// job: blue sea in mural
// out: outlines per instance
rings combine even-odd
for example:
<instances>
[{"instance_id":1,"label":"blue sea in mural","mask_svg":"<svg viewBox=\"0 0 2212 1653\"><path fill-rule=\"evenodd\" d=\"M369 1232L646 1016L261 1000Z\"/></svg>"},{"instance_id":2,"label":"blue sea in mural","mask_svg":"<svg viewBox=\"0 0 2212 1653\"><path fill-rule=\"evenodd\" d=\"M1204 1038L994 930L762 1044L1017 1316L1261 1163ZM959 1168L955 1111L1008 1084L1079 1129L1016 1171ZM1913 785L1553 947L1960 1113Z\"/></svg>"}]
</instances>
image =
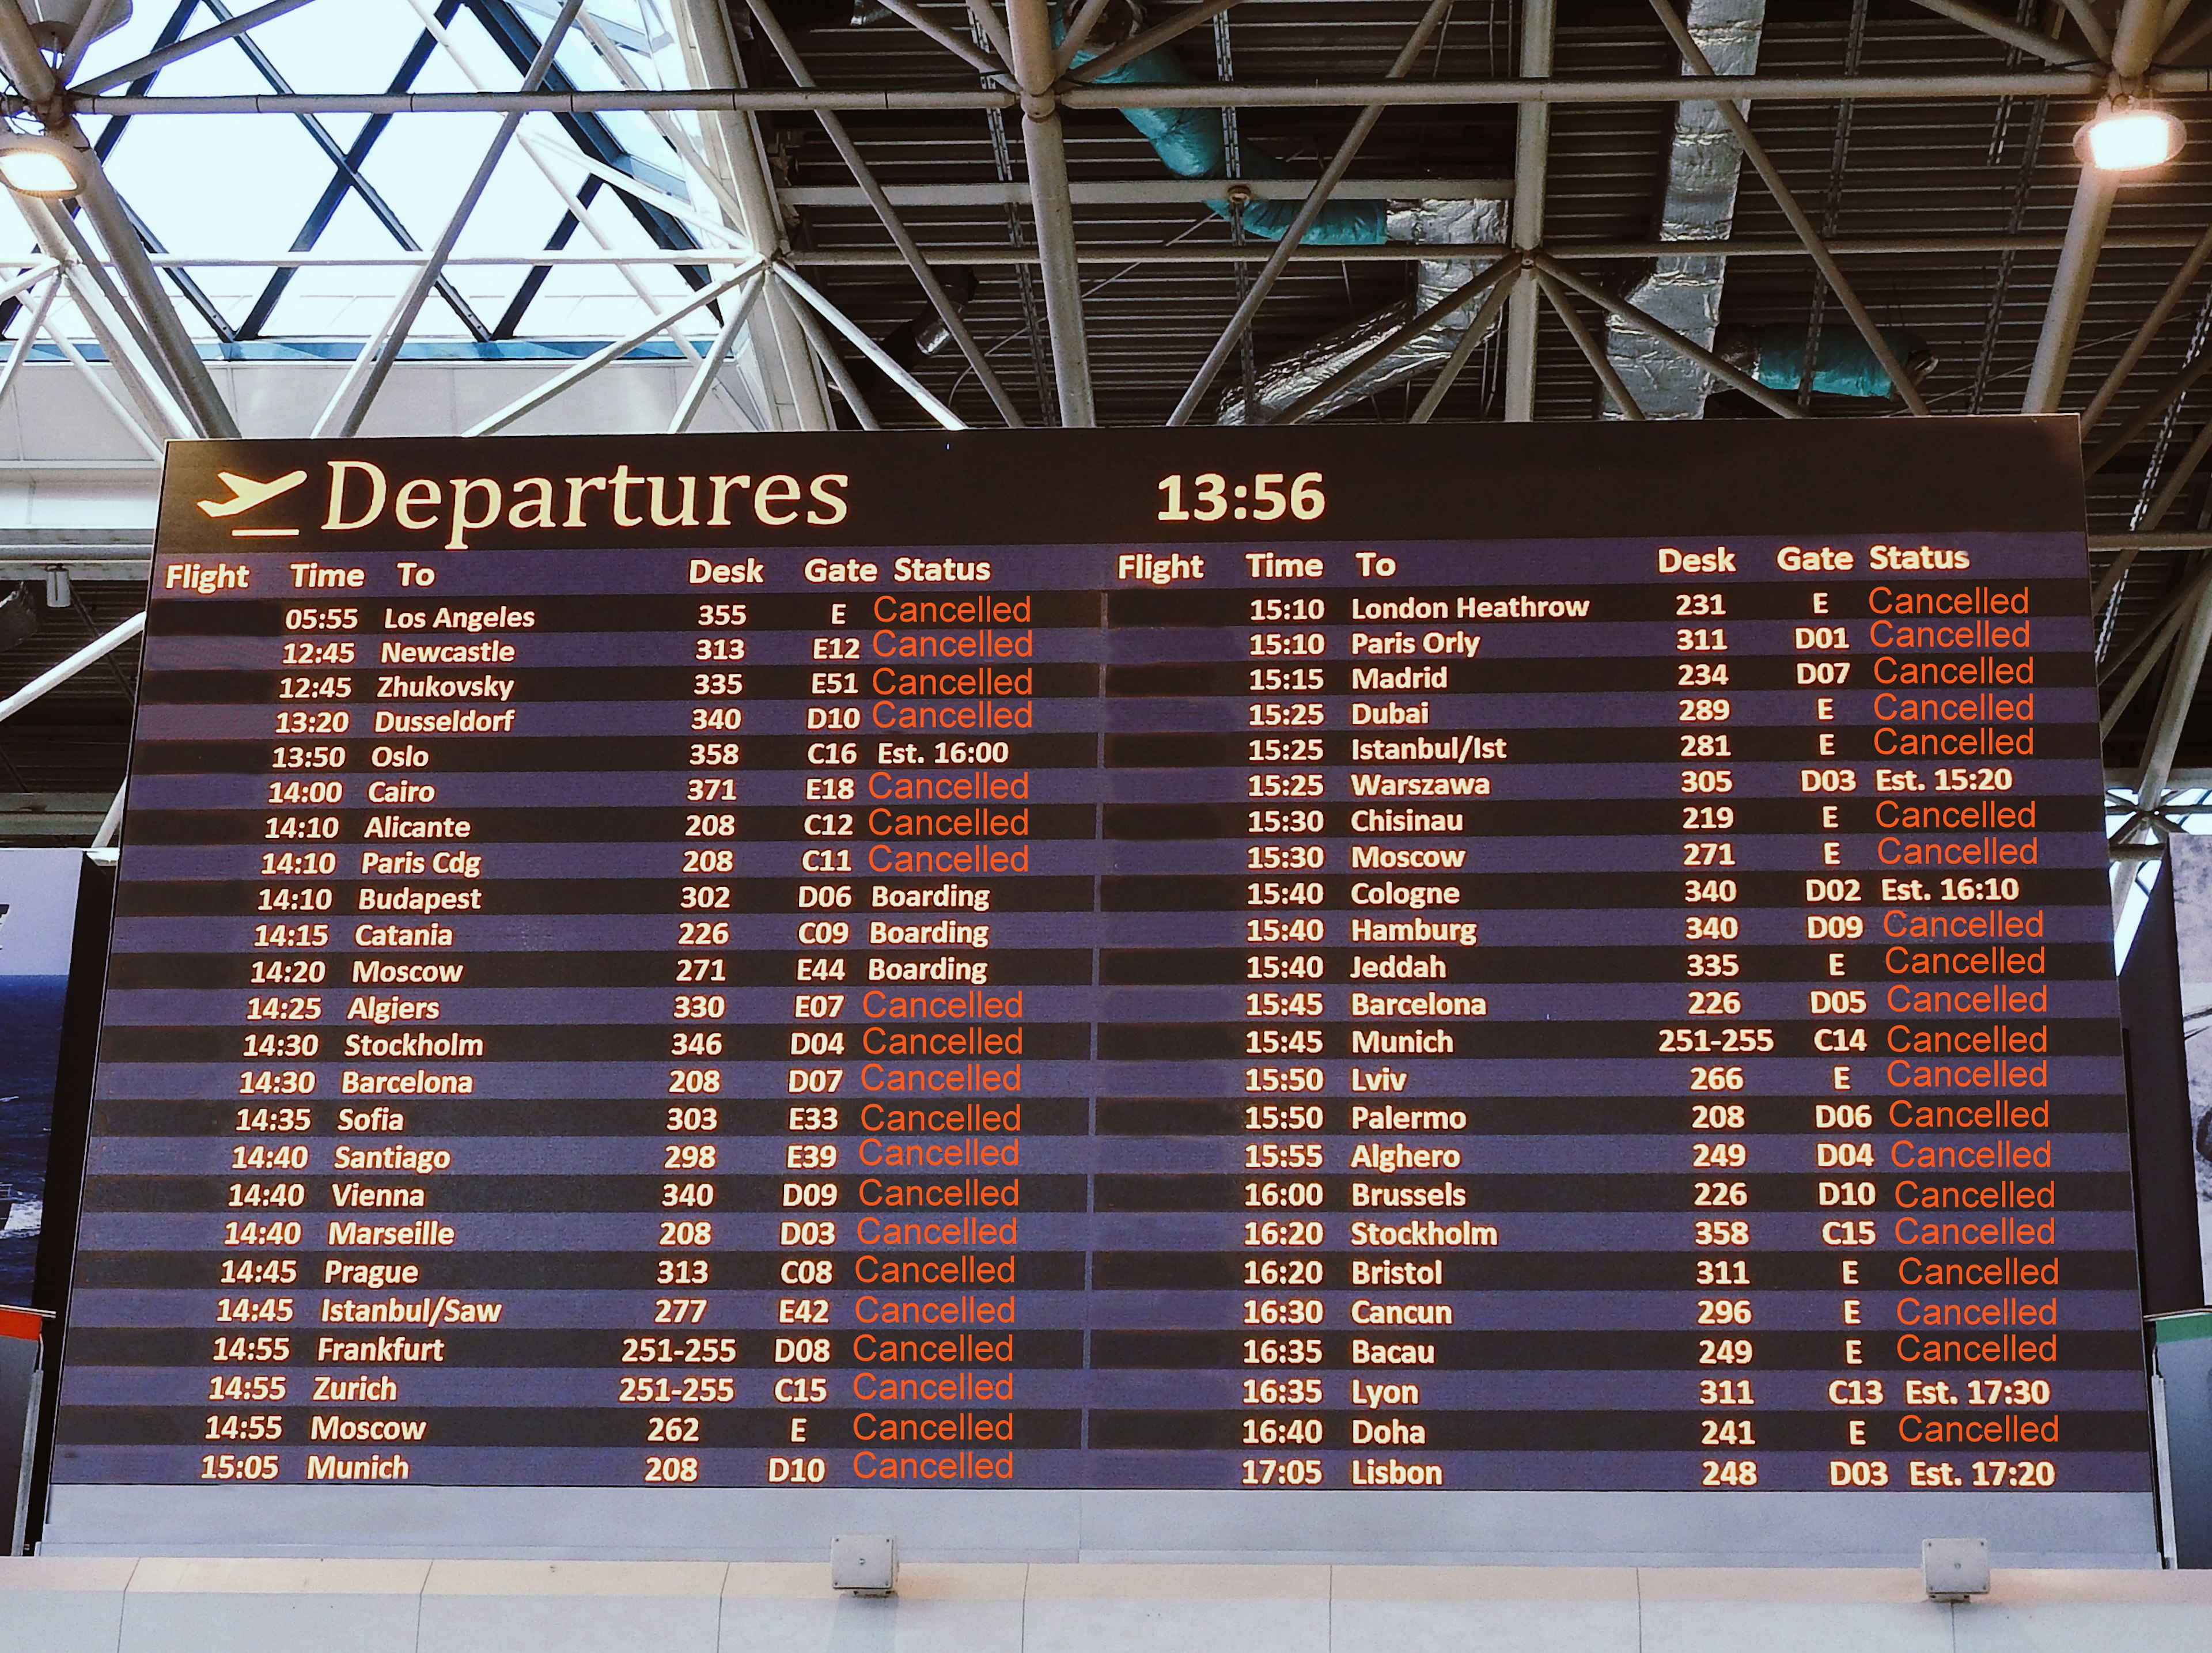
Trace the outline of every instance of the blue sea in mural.
<instances>
[{"instance_id":1,"label":"blue sea in mural","mask_svg":"<svg viewBox=\"0 0 2212 1653\"><path fill-rule=\"evenodd\" d=\"M4 1224L0 1224L0 1304L29 1304L43 1198L66 977L0 977L0 1206L7 1208Z\"/></svg>"}]
</instances>

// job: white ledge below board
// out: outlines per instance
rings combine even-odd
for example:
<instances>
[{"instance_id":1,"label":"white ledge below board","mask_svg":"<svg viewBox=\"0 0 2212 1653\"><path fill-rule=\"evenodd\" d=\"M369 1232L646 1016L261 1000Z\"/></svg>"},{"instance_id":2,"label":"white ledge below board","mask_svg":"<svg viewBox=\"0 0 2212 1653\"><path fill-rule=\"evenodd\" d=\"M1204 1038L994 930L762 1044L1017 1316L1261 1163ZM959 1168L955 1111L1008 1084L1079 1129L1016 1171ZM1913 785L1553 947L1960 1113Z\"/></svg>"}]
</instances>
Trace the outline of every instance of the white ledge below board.
<instances>
[{"instance_id":1,"label":"white ledge below board","mask_svg":"<svg viewBox=\"0 0 2212 1653\"><path fill-rule=\"evenodd\" d=\"M1956 1607L1926 1601L1917 1570L988 1564L908 1564L890 1600L842 1599L830 1591L827 1563L765 1563L51 1557L0 1559L0 1645L12 1653L1454 1653L1488 1648L1589 1653L2203 1653L2212 1621L2212 1571L1997 1570L1990 1596Z\"/></svg>"}]
</instances>

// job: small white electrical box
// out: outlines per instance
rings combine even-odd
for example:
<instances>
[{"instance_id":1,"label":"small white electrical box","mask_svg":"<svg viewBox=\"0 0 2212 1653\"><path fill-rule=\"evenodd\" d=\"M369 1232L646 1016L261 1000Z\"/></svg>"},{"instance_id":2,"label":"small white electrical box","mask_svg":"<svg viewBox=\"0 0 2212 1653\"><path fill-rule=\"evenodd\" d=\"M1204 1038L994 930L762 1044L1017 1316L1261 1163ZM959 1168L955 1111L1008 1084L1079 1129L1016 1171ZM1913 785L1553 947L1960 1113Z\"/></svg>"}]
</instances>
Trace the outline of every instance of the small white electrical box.
<instances>
[{"instance_id":1,"label":"small white electrical box","mask_svg":"<svg viewBox=\"0 0 2212 1653\"><path fill-rule=\"evenodd\" d=\"M886 1596L895 1593L898 1563L894 1536L867 1534L839 1534L832 1537L830 1559L832 1589L861 1596Z\"/></svg>"},{"instance_id":2,"label":"small white electrical box","mask_svg":"<svg viewBox=\"0 0 2212 1653\"><path fill-rule=\"evenodd\" d=\"M1922 1551L1922 1568L1926 1592L1931 1601L1961 1603L1974 1595L1988 1594L1991 1584L1988 1541L1985 1538L1924 1538Z\"/></svg>"}]
</instances>

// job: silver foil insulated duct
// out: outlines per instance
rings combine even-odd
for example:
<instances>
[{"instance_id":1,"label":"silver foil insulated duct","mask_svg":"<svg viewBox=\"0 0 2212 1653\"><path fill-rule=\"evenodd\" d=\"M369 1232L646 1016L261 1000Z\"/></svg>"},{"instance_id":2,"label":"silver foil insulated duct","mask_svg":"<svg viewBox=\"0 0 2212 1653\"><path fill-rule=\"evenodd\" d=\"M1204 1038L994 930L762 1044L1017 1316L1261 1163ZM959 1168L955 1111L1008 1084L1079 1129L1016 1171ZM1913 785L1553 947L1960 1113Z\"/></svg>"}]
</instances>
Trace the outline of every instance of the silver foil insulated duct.
<instances>
[{"instance_id":1,"label":"silver foil insulated duct","mask_svg":"<svg viewBox=\"0 0 2212 1653\"><path fill-rule=\"evenodd\" d=\"M1743 151L1714 103L1695 102L1676 106L1658 238L1663 240L1725 239L1731 231ZM1701 418L1710 384L1705 369L1638 329L1608 319L1605 350L1631 394L1649 418ZM1699 344L1710 349L1719 315L1726 266L1722 258L1686 254L1658 258L1650 271L1625 295L1627 301ZM1766 0L1690 0L1686 25L1717 76L1747 75L1756 71ZM1608 404L1604 416L1621 417Z\"/></svg>"},{"instance_id":2,"label":"silver foil insulated duct","mask_svg":"<svg viewBox=\"0 0 2212 1653\"><path fill-rule=\"evenodd\" d=\"M1480 259L1418 260L1414 286L1409 295L1268 364L1254 377L1254 410L1248 413L1241 385L1224 396L1217 419L1222 424L1261 423L1330 380L1356 358L1496 260ZM1425 244L1503 246L1506 237L1506 203L1496 200L1393 201L1387 219L1389 240ZM1462 340L1481 303L1474 299L1369 368L1303 416L1310 421L1442 365Z\"/></svg>"}]
</instances>

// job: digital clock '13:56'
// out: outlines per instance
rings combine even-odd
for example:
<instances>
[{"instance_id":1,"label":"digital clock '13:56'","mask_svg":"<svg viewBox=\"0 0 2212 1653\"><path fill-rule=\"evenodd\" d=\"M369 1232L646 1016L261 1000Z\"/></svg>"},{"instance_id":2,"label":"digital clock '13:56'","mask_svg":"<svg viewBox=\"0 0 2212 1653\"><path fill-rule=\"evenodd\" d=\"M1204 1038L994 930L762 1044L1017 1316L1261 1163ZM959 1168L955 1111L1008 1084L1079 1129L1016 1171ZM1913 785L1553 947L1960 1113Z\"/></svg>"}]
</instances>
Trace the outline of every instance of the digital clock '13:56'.
<instances>
[{"instance_id":1,"label":"digital clock '13:56'","mask_svg":"<svg viewBox=\"0 0 2212 1653\"><path fill-rule=\"evenodd\" d=\"M1176 474L1162 478L1156 486L1164 497L1157 519L1164 522L1237 520L1274 521L1289 516L1301 521L1312 521L1322 516L1327 504L1322 472L1308 471L1288 477L1285 473L1256 473L1249 483L1231 483L1220 473L1202 473L1188 477Z\"/></svg>"}]
</instances>

